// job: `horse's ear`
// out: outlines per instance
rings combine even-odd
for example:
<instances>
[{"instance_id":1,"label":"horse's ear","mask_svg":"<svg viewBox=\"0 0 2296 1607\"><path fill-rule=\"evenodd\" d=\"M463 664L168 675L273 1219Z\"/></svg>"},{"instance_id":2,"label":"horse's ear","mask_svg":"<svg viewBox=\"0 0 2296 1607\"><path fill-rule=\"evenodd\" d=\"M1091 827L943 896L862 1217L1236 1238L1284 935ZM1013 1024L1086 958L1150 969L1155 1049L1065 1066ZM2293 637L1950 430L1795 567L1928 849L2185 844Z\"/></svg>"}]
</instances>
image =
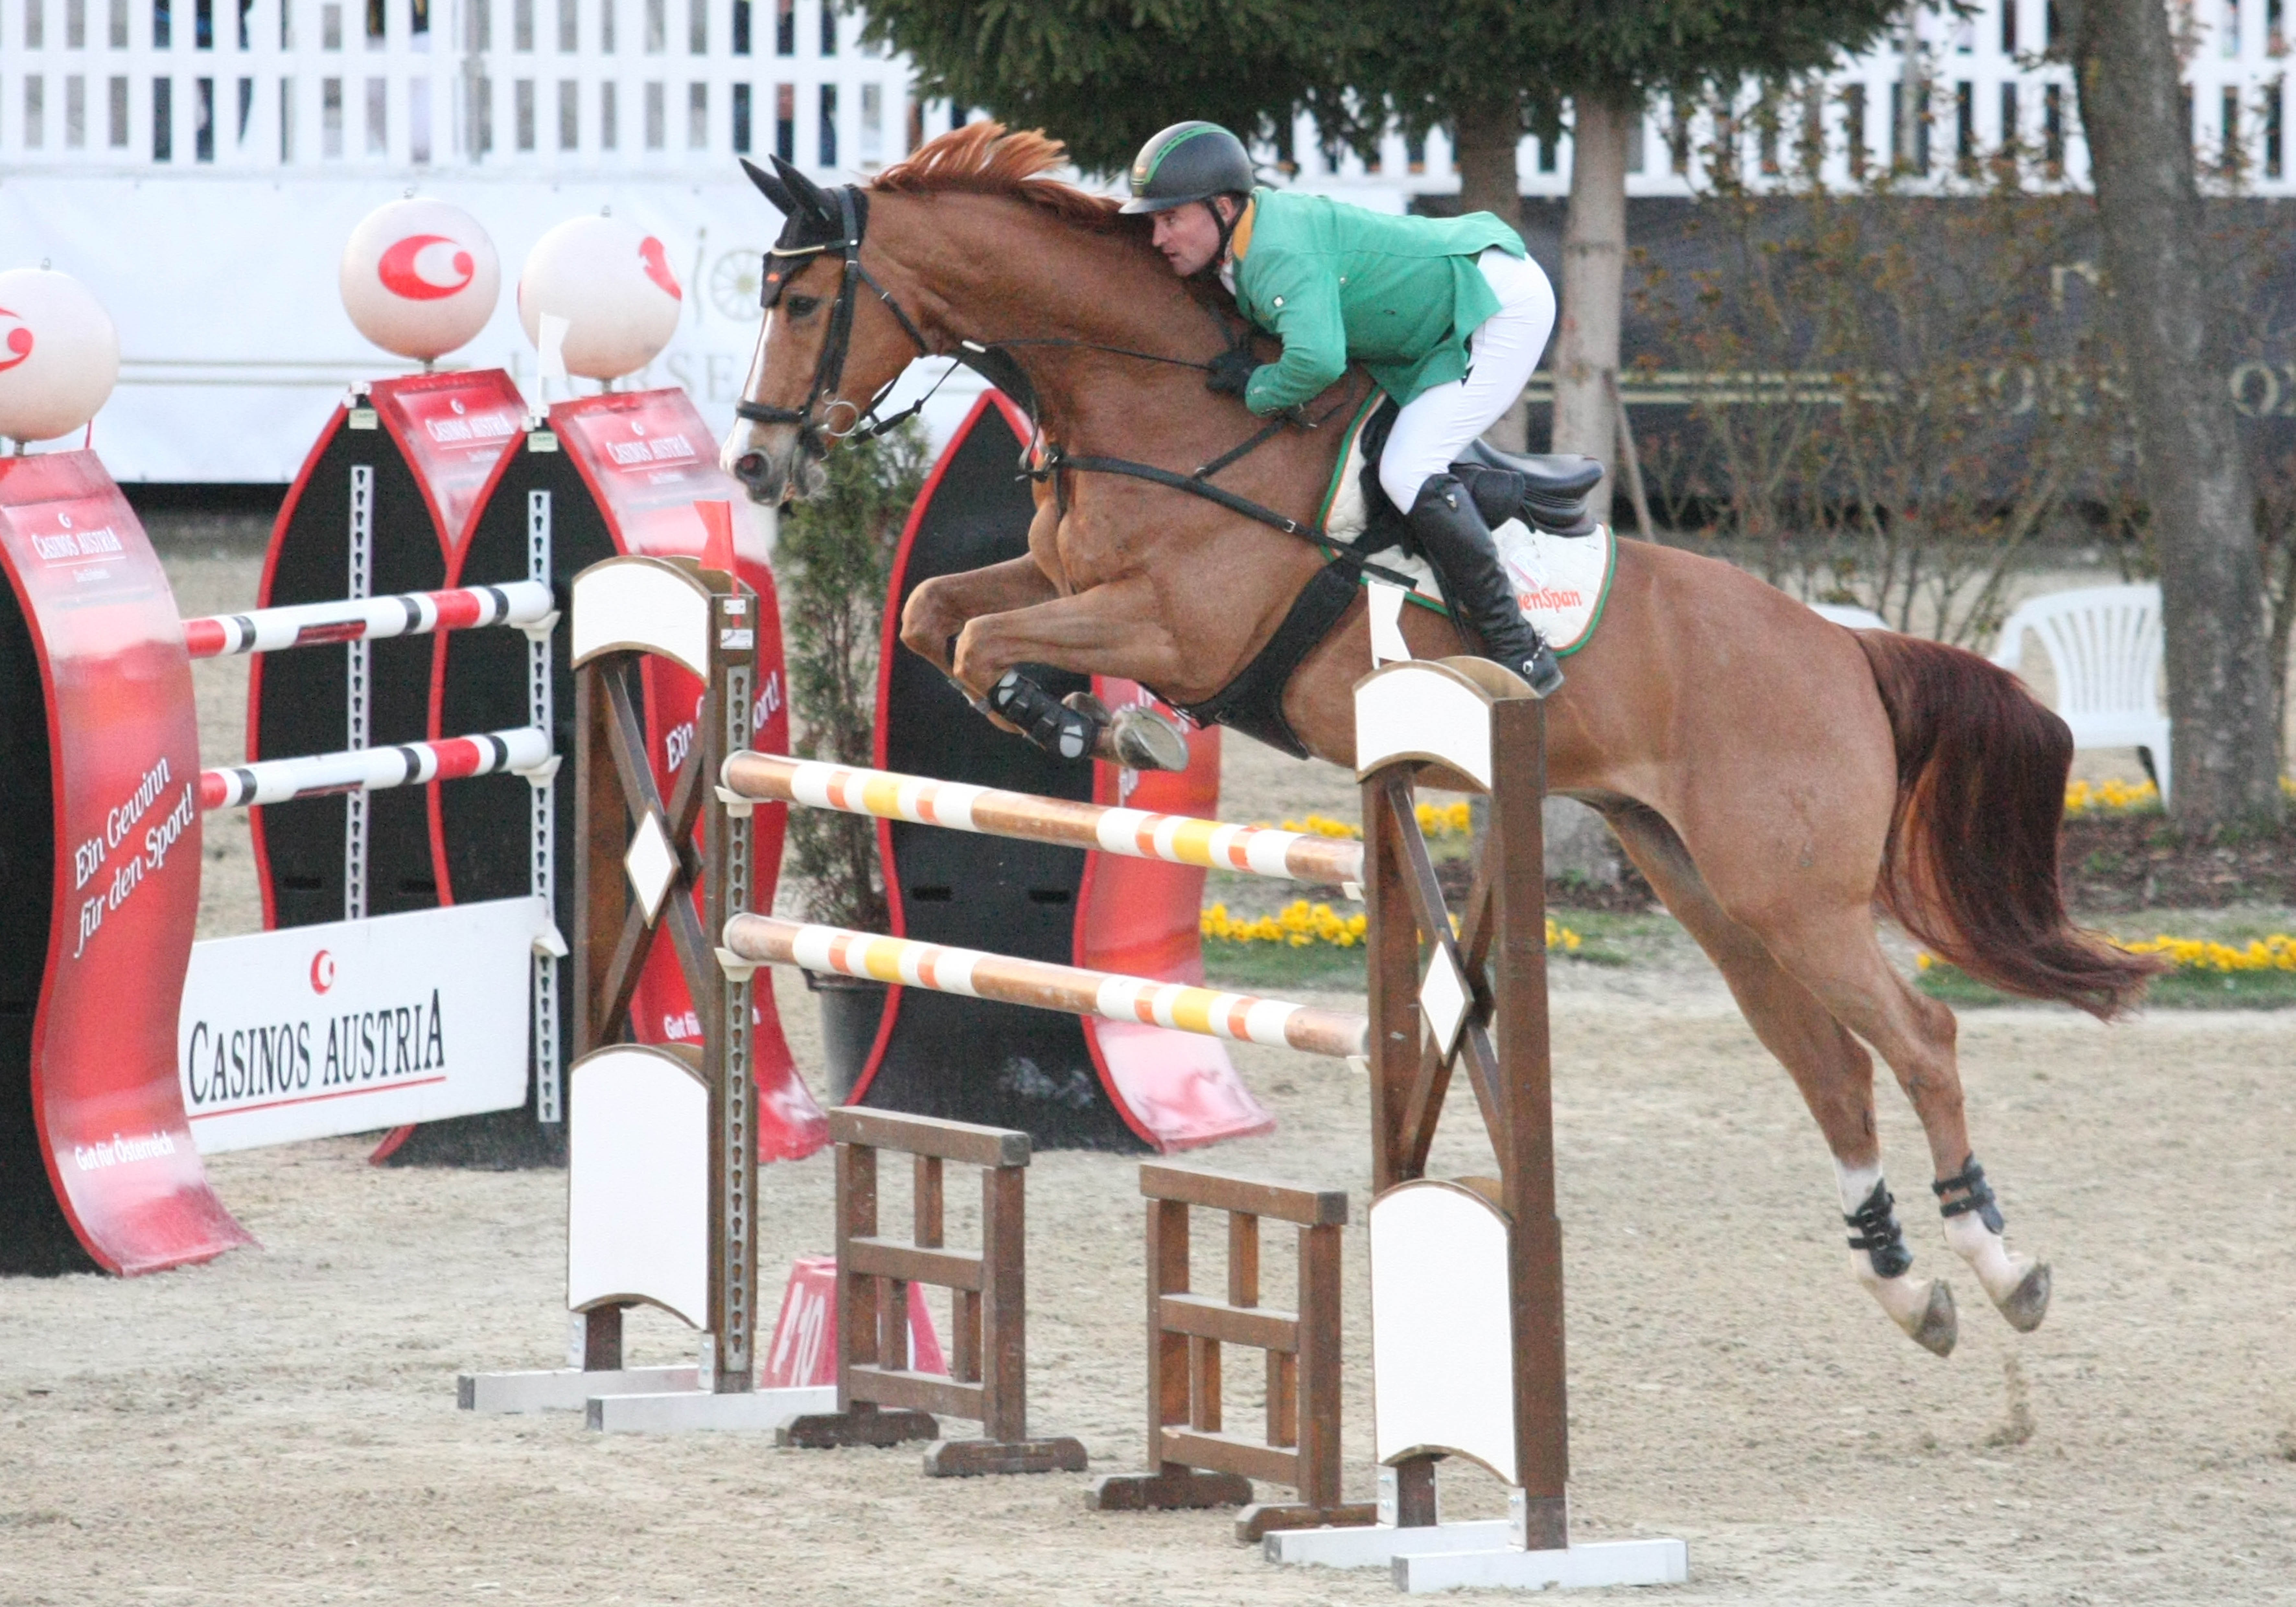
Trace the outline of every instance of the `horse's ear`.
<instances>
[{"instance_id":1,"label":"horse's ear","mask_svg":"<svg viewBox=\"0 0 2296 1607\"><path fill-rule=\"evenodd\" d=\"M771 157L775 173L799 208L812 213L832 229L840 228L840 211L829 195L796 167L775 153Z\"/></svg>"},{"instance_id":2,"label":"horse's ear","mask_svg":"<svg viewBox=\"0 0 2296 1607\"><path fill-rule=\"evenodd\" d=\"M743 172L761 194L786 217L797 211L797 201L779 177L758 167L745 157L738 158Z\"/></svg>"}]
</instances>

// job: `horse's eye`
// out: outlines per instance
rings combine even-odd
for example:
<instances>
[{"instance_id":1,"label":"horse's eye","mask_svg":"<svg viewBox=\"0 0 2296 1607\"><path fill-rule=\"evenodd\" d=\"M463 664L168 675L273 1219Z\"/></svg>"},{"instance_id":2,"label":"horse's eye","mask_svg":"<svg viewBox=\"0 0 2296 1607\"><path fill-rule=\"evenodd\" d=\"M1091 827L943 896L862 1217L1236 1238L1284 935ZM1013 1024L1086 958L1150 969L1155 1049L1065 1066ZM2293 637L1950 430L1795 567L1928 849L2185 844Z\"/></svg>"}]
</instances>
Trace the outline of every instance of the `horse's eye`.
<instances>
[{"instance_id":1,"label":"horse's eye","mask_svg":"<svg viewBox=\"0 0 2296 1607\"><path fill-rule=\"evenodd\" d=\"M792 295L786 299L786 306L790 315L794 319L802 319L809 316L818 309L821 304L820 299L813 296Z\"/></svg>"}]
</instances>

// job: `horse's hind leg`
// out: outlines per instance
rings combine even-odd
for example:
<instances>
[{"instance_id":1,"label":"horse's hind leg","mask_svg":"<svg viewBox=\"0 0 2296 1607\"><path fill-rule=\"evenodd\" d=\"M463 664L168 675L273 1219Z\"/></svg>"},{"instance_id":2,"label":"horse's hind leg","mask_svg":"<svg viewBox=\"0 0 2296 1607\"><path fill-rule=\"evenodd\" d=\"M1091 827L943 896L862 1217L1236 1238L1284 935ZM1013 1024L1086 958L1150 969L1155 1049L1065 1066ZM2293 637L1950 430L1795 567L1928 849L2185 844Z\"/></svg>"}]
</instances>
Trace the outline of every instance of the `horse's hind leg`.
<instances>
[{"instance_id":1,"label":"horse's hind leg","mask_svg":"<svg viewBox=\"0 0 2296 1607\"><path fill-rule=\"evenodd\" d=\"M1947 1242L1971 1267L1988 1297L2015 1330L2027 1332L2040 1325L2050 1299L2050 1267L2006 1248L2001 1215L1971 1147L1957 1062L1956 1020L1949 1007L1916 991L1890 966L1880 946L1869 910L1824 911L1804 906L1763 935L1776 958L1810 989L1833 1016L1869 1044L1890 1063L1922 1122L1931 1151Z\"/></svg>"},{"instance_id":2,"label":"horse's hind leg","mask_svg":"<svg viewBox=\"0 0 2296 1607\"><path fill-rule=\"evenodd\" d=\"M1942 1282L1915 1276L1883 1180L1874 1112L1872 1062L1868 1054L1808 988L1783 968L1755 932L1729 915L1718 904L1669 824L1639 804L1603 800L1607 818L1636 866L1721 971L1750 1026L1792 1076L1818 1124L1834 1160L1845 1220L1853 1227L1851 1259L1854 1274L1893 1320L1922 1346L1940 1356L1950 1353L1958 1334L1950 1289Z\"/></svg>"}]
</instances>

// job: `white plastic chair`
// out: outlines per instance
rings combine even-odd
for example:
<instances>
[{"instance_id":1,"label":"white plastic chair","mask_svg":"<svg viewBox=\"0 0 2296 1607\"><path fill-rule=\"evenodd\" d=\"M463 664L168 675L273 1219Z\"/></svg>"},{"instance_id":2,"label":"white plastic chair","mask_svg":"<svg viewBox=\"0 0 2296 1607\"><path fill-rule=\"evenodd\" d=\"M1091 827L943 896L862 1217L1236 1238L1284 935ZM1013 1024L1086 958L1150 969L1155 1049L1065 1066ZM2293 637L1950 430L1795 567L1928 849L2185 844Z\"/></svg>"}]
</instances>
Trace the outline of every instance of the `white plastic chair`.
<instances>
[{"instance_id":1,"label":"white plastic chair","mask_svg":"<svg viewBox=\"0 0 2296 1607\"><path fill-rule=\"evenodd\" d=\"M2159 586L2148 584L2086 588L2052 594L2028 601L2013 611L2005 624L1992 660L2014 673L2021 668L2026 631L2038 634L2054 668L2058 689L2058 712L2070 728L2077 749L2133 746L2145 751L2165 806L2169 799L2171 767L2169 719L2161 710L2160 682L2164 644Z\"/></svg>"},{"instance_id":2,"label":"white plastic chair","mask_svg":"<svg viewBox=\"0 0 2296 1607\"><path fill-rule=\"evenodd\" d=\"M1807 604L1812 611L1833 622L1852 629L1890 629L1887 621L1876 612L1859 606L1814 603Z\"/></svg>"}]
</instances>

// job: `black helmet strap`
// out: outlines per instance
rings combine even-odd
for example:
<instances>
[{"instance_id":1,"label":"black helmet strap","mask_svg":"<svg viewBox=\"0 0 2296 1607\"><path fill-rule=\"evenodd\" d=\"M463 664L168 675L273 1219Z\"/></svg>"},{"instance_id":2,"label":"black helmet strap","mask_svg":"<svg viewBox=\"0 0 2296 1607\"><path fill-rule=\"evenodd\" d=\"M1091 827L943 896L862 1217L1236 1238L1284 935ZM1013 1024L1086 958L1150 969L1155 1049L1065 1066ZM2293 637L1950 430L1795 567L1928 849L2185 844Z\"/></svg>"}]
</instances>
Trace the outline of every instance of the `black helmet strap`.
<instances>
[{"instance_id":1,"label":"black helmet strap","mask_svg":"<svg viewBox=\"0 0 2296 1607\"><path fill-rule=\"evenodd\" d=\"M1227 257L1234 234L1241 220L1247 202L1239 198L1239 204L1233 217L1225 217L1216 202L1222 197L1216 195L1203 199L1201 203L1212 217L1218 232L1218 246L1210 265L1214 272Z\"/></svg>"}]
</instances>

